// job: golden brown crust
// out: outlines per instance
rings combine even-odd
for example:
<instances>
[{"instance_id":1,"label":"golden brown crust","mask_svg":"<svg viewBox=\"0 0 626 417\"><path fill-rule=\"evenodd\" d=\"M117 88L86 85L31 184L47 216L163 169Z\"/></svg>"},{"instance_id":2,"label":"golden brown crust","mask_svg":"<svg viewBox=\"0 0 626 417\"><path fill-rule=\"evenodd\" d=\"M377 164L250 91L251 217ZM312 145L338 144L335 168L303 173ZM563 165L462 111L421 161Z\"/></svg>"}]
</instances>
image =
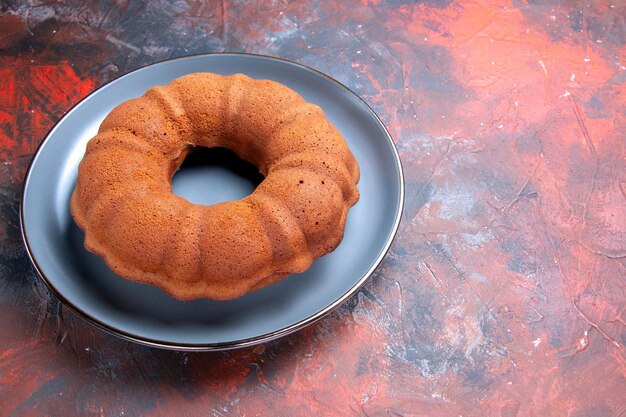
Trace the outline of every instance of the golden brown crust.
<instances>
[{"instance_id":1,"label":"golden brown crust","mask_svg":"<svg viewBox=\"0 0 626 417\"><path fill-rule=\"evenodd\" d=\"M348 209L358 201L359 167L339 132L327 119L319 107L306 102L294 91L281 84L266 80L255 80L240 74L228 76L197 72L175 80L167 86L151 88L144 96L122 103L105 118L97 135L90 141L80 166L77 184L71 199L71 212L76 222L85 232L85 248L102 257L113 271L128 279L157 286L179 299L187 300L196 298L231 299L273 283L292 273L304 272L315 259L335 249L342 238ZM228 147L243 158L257 165L266 178L252 194L244 199L207 206L195 205L171 193L171 177L192 146Z\"/></svg>"}]
</instances>

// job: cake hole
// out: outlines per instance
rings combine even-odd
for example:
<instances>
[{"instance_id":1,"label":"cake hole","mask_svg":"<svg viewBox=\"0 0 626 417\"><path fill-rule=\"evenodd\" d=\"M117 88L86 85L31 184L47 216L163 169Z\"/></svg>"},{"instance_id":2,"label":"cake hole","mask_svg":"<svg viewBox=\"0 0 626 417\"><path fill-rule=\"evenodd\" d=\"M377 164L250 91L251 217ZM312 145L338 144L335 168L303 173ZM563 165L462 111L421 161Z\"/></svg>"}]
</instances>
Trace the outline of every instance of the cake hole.
<instances>
[{"instance_id":1,"label":"cake hole","mask_svg":"<svg viewBox=\"0 0 626 417\"><path fill-rule=\"evenodd\" d=\"M262 181L264 177L255 165L241 159L231 150L223 148L212 148L196 147L189 153L172 179L172 192L194 204L205 205L210 205L222 202L242 199L251 194Z\"/></svg>"}]
</instances>

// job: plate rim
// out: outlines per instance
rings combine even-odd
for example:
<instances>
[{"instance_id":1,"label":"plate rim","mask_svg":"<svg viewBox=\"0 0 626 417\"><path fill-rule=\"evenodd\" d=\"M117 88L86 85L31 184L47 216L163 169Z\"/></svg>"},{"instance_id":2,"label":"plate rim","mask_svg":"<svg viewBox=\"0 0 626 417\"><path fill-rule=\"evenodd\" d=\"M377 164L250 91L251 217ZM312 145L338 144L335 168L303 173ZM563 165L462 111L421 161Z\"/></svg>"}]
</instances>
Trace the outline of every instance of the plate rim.
<instances>
[{"instance_id":1,"label":"plate rim","mask_svg":"<svg viewBox=\"0 0 626 417\"><path fill-rule=\"evenodd\" d=\"M368 280L386 257L397 234L401 222L405 200L405 185L403 168L397 147L384 123L365 100L341 82L326 74L309 66L283 58L261 54L234 52L216 52L185 55L166 59L141 66L101 85L73 105L54 125L46 134L34 152L24 176L20 197L19 212L21 234L27 254L41 279L56 298L73 312L83 319L110 334L128 341L151 347L181 351L218 351L242 348L268 342L300 330L317 321L335 310L356 293ZM81 105L93 95L105 87L146 68L177 60L183 60L196 57L209 57L211 56L251 57L258 59L274 61L306 70L339 87L362 103L365 109L380 127L391 150L395 162L399 188L397 203L398 208L395 213L392 228L380 254L376 257L370 268L345 292L328 305L305 318L288 326L257 336L233 341L209 343L179 343L148 338L122 330L97 318L75 305L58 290L44 273L31 249L25 227L24 202L32 170L44 146L64 120L69 117Z\"/></svg>"}]
</instances>

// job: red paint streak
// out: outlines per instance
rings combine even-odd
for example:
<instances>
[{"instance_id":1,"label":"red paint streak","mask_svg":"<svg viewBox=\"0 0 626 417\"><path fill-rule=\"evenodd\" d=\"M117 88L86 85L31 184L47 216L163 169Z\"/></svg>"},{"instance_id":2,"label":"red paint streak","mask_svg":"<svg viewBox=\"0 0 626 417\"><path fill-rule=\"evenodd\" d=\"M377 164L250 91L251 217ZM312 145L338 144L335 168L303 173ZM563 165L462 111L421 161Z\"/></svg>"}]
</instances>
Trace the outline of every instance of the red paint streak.
<instances>
[{"instance_id":1,"label":"red paint streak","mask_svg":"<svg viewBox=\"0 0 626 417\"><path fill-rule=\"evenodd\" d=\"M0 151L0 157L6 160L32 153L45 134L53 125L54 121L61 117L69 108L89 93L95 88L95 82L91 80L83 80L78 77L68 62L61 62L55 65L29 65L26 58L15 59L4 57L0 65L0 94L2 102L0 108L0 143L3 147Z\"/></svg>"},{"instance_id":2,"label":"red paint streak","mask_svg":"<svg viewBox=\"0 0 626 417\"><path fill-rule=\"evenodd\" d=\"M12 148L16 146L17 142L17 136L15 131L13 122L14 118L15 105L13 97L15 96L16 88L15 84L16 84L13 70L9 68L0 68L0 146L3 148Z\"/></svg>"},{"instance_id":3,"label":"red paint streak","mask_svg":"<svg viewBox=\"0 0 626 417\"><path fill-rule=\"evenodd\" d=\"M486 135L497 130L504 133L513 134L536 124L543 124L555 107L563 107L570 96L579 101L585 101L612 76L616 74L616 68L609 68L598 48L566 41L560 42L551 41L547 33L531 30L531 23L513 3L506 1L494 3L461 2L443 10L430 8L424 5L406 6L397 11L398 20L391 20L391 29L396 29L397 25L406 24L411 35L423 43L442 46L455 58L448 70L472 92L460 106L464 109L442 119L422 120L426 125L444 135ZM574 114L565 114L561 116L573 121ZM475 115L489 116L480 118Z\"/></svg>"},{"instance_id":4,"label":"red paint streak","mask_svg":"<svg viewBox=\"0 0 626 417\"><path fill-rule=\"evenodd\" d=\"M0 349L3 353L0 359L0 413L3 414L15 409L21 404L25 402L43 385L59 376L60 370L52 370L48 369L38 374L37 378L33 377L32 361L37 361L42 355L46 355L46 343L39 339L33 337L23 325L16 326L16 323L25 324L24 315L20 312L4 308L0 308L0 327L3 331L0 341ZM29 410L31 412L23 415L33 416L38 413L34 410Z\"/></svg>"}]
</instances>

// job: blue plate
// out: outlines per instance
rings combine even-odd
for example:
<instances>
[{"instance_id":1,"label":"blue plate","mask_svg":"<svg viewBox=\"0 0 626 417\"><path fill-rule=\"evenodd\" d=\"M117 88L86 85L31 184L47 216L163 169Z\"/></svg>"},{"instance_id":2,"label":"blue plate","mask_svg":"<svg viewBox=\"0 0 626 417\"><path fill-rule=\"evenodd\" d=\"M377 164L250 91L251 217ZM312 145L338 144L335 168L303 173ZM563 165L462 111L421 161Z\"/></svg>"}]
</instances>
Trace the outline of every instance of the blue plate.
<instances>
[{"instance_id":1,"label":"blue plate","mask_svg":"<svg viewBox=\"0 0 626 417\"><path fill-rule=\"evenodd\" d=\"M399 157L389 133L374 112L355 94L335 80L308 67L276 58L245 54L211 54L178 58L147 66L120 77L95 91L79 103L61 119L46 137L36 152L25 179L21 205L21 221L24 240L33 263L48 286L66 305L91 322L112 333L127 339L157 347L187 350L219 350L253 345L291 333L323 317L355 293L379 265L389 248L399 225L404 199L403 176ZM318 259L306 273L292 275L280 282L232 301L199 300L182 302L153 287L128 281L112 273L102 260L84 249L82 233L73 222L69 209L69 199L75 185L78 165L83 156L86 144L95 134L104 117L116 106L126 100L143 95L152 86L166 84L176 78L194 72L210 72L224 74L243 73L253 78L274 80L289 86L309 101L322 107L330 121L340 130L360 165L362 178L358 184L362 199L349 211L344 239L335 252ZM203 201L201 179L207 176L186 172L174 178L174 191L192 200ZM214 192L232 199L233 186L245 195L250 185L228 172L218 170L213 173ZM198 196L194 196L194 185L198 190Z\"/></svg>"}]
</instances>

